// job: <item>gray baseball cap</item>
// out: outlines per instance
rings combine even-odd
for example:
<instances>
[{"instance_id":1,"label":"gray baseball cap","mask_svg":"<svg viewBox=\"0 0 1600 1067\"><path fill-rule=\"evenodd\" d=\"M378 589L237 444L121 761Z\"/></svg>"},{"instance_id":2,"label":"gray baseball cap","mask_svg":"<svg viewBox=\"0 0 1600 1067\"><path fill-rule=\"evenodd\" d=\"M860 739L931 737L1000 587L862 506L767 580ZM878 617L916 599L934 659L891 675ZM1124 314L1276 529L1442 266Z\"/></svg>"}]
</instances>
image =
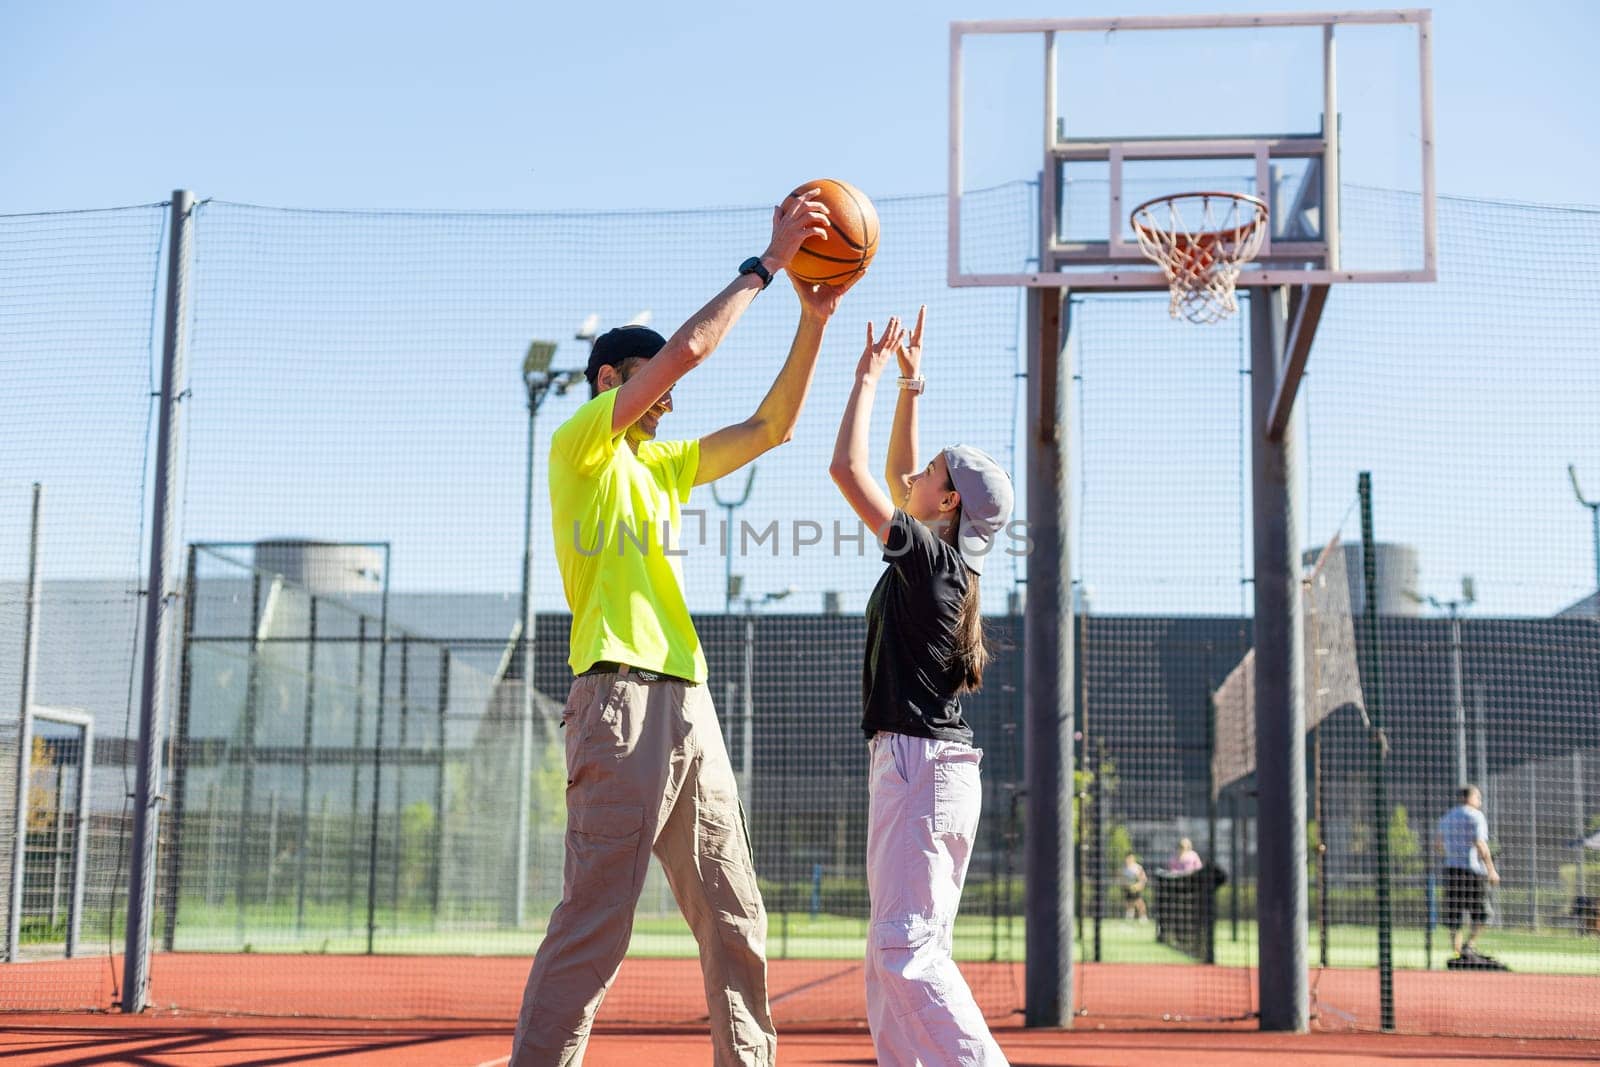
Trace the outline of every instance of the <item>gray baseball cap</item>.
<instances>
[{"instance_id":1,"label":"gray baseball cap","mask_svg":"<svg viewBox=\"0 0 1600 1067\"><path fill-rule=\"evenodd\" d=\"M963 560L973 571L981 574L984 559L991 549L995 538L1010 518L1014 501L1013 487L1010 478L996 461L982 450L966 445L956 445L944 449L951 482L961 498L961 526L959 532L959 547Z\"/></svg>"}]
</instances>

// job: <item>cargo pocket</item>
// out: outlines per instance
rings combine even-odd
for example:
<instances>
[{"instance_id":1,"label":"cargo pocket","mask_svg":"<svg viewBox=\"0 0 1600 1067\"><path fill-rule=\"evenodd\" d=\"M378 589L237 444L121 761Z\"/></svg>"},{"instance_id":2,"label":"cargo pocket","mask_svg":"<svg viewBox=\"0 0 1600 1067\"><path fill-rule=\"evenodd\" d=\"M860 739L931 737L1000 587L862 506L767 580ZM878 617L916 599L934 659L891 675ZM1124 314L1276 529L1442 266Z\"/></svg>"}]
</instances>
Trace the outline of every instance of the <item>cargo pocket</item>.
<instances>
[{"instance_id":1,"label":"cargo pocket","mask_svg":"<svg viewBox=\"0 0 1600 1067\"><path fill-rule=\"evenodd\" d=\"M592 676L580 680L591 684L575 688L569 701L572 705L570 715L564 714L566 736L568 800L569 807L590 805L573 803L573 792L576 788L584 796L605 795L594 790L611 774L610 766L624 754L620 737L620 727L630 696L630 685L624 677Z\"/></svg>"},{"instance_id":2,"label":"cargo pocket","mask_svg":"<svg viewBox=\"0 0 1600 1067\"><path fill-rule=\"evenodd\" d=\"M620 759L632 752L638 742L648 698L647 684L619 674L603 691L605 695L587 733L587 740L598 754L603 753L613 759Z\"/></svg>"},{"instance_id":3,"label":"cargo pocket","mask_svg":"<svg viewBox=\"0 0 1600 1067\"><path fill-rule=\"evenodd\" d=\"M904 1017L945 1002L949 991L947 979L941 964L946 955L941 942L942 928L924 919L912 917L875 923L871 928L869 950L875 954L887 1002L897 1017Z\"/></svg>"},{"instance_id":4,"label":"cargo pocket","mask_svg":"<svg viewBox=\"0 0 1600 1067\"><path fill-rule=\"evenodd\" d=\"M561 713L559 724L562 731L568 784L573 780L574 762L578 755L581 738L581 713L591 694L587 679L579 678L572 685Z\"/></svg>"},{"instance_id":5,"label":"cargo pocket","mask_svg":"<svg viewBox=\"0 0 1600 1067\"><path fill-rule=\"evenodd\" d=\"M638 806L594 804L571 808L569 812L568 853L572 874L568 888L569 896L594 891L607 887L631 886L643 822L643 808ZM624 895L617 895L618 900L627 899Z\"/></svg>"},{"instance_id":6,"label":"cargo pocket","mask_svg":"<svg viewBox=\"0 0 1600 1067\"><path fill-rule=\"evenodd\" d=\"M934 756L933 773L933 829L935 834L946 834L969 838L975 836L981 810L981 785L979 771L982 751L966 746L951 746L940 751Z\"/></svg>"}]
</instances>

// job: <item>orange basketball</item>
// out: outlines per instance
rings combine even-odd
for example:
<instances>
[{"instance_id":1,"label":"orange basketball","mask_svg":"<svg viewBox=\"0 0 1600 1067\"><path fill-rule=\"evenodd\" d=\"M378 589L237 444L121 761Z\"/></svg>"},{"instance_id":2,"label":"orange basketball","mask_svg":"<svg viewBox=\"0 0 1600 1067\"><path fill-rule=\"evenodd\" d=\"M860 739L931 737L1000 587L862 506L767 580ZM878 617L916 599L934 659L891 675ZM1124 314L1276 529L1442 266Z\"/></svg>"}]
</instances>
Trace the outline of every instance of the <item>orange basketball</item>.
<instances>
[{"instance_id":1,"label":"orange basketball","mask_svg":"<svg viewBox=\"0 0 1600 1067\"><path fill-rule=\"evenodd\" d=\"M789 273L799 281L810 283L843 284L866 272L876 253L879 235L879 219L871 200L858 189L846 182L826 178L802 184L789 194L784 203L786 209L795 197L809 189L820 189L820 200L830 211L830 232L826 240L816 237L808 238L789 265Z\"/></svg>"}]
</instances>

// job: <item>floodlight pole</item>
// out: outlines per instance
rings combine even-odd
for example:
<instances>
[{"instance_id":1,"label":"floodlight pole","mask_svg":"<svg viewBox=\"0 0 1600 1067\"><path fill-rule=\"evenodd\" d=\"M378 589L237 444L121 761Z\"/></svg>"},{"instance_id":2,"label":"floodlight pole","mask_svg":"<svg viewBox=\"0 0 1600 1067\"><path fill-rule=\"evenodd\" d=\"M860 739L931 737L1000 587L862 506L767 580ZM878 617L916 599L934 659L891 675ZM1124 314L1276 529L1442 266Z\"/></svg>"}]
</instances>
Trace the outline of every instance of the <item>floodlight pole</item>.
<instances>
[{"instance_id":1,"label":"floodlight pole","mask_svg":"<svg viewBox=\"0 0 1600 1067\"><path fill-rule=\"evenodd\" d=\"M725 559L725 614L732 614L735 592L733 584L732 563L734 539L734 515L737 509L745 505L750 497L757 468L752 464L749 468L743 492L737 499L731 498L724 500L715 481L711 484L712 493L715 503L727 512L723 536L723 551Z\"/></svg>"},{"instance_id":2,"label":"floodlight pole","mask_svg":"<svg viewBox=\"0 0 1600 1067\"><path fill-rule=\"evenodd\" d=\"M753 691L755 631L754 612L757 604L763 606L786 598L796 591L790 586L780 590L766 592L759 602L751 597L744 597L744 632L742 648L742 688L740 769L736 774L745 818L748 822L753 811L753 740L754 708ZM728 713L731 721L732 711L730 706Z\"/></svg>"},{"instance_id":3,"label":"floodlight pole","mask_svg":"<svg viewBox=\"0 0 1600 1067\"><path fill-rule=\"evenodd\" d=\"M539 409L552 390L563 396L582 376L582 372L550 370L549 364L556 348L555 342L533 341L525 357L522 370L528 416L524 518L519 619L519 638L521 647L522 699L517 755L517 810L514 837L514 888L503 922L519 928L526 920L531 831L531 808L535 798L532 785L533 765L533 725L536 717L534 676L536 665L535 646L536 614L531 594L533 545L533 507L536 473L536 420Z\"/></svg>"},{"instance_id":4,"label":"floodlight pole","mask_svg":"<svg viewBox=\"0 0 1600 1067\"><path fill-rule=\"evenodd\" d=\"M1464 597L1441 602L1436 598L1429 596L1426 601L1432 606L1447 612L1450 624L1450 640L1452 671L1452 690L1453 706L1456 729L1456 754L1457 786L1464 786L1472 781L1468 767L1466 712L1465 707L1461 608L1473 602L1472 598Z\"/></svg>"},{"instance_id":5,"label":"floodlight pole","mask_svg":"<svg viewBox=\"0 0 1600 1067\"><path fill-rule=\"evenodd\" d=\"M1448 605L1449 609L1452 664L1452 688L1456 728L1458 784L1464 785L1468 782L1466 720L1463 684L1462 627L1459 611L1460 602L1452 600Z\"/></svg>"},{"instance_id":6,"label":"floodlight pole","mask_svg":"<svg viewBox=\"0 0 1600 1067\"><path fill-rule=\"evenodd\" d=\"M1593 531L1592 538L1595 580L1595 614L1600 617L1600 500L1587 500L1582 493L1573 464L1568 464L1568 471L1575 495L1579 503L1590 510Z\"/></svg>"},{"instance_id":7,"label":"floodlight pole","mask_svg":"<svg viewBox=\"0 0 1600 1067\"><path fill-rule=\"evenodd\" d=\"M176 508L172 499L180 471L179 401L187 394L186 375L188 271L195 198L189 190L174 191L171 202L162 362L159 382L157 446L152 496L148 569L144 591L145 609L136 776L132 820L123 982L121 1008L127 1014L137 1013L147 1006L150 942L161 775L160 761L167 694L167 667L174 620L171 609L179 595L168 566Z\"/></svg>"},{"instance_id":8,"label":"floodlight pole","mask_svg":"<svg viewBox=\"0 0 1600 1067\"><path fill-rule=\"evenodd\" d=\"M739 589L735 585L732 563L735 541L734 520L735 512L747 502L752 491L757 466L750 464L742 494L737 498L723 499L714 480L711 484L712 495L716 504L725 510L726 514L722 530L721 546L725 563L725 615L731 617ZM745 709L744 724L747 738L752 716L750 689L751 669L750 652L753 641L753 628L749 617L751 600L747 597L745 601L745 613L743 654L744 662L744 699ZM727 716L724 721L724 742L731 755L733 744L733 683L730 678L727 684ZM750 812L748 790L741 779L741 794L745 799L747 819Z\"/></svg>"},{"instance_id":9,"label":"floodlight pole","mask_svg":"<svg viewBox=\"0 0 1600 1067\"><path fill-rule=\"evenodd\" d=\"M1471 576L1462 576L1462 597L1444 601L1430 595L1425 596L1412 592L1406 594L1414 601L1427 604L1437 610L1446 612L1450 623L1450 641L1452 676L1452 701L1456 730L1456 786L1464 786L1472 781L1468 767L1468 750L1464 684L1461 608L1475 602Z\"/></svg>"}]
</instances>

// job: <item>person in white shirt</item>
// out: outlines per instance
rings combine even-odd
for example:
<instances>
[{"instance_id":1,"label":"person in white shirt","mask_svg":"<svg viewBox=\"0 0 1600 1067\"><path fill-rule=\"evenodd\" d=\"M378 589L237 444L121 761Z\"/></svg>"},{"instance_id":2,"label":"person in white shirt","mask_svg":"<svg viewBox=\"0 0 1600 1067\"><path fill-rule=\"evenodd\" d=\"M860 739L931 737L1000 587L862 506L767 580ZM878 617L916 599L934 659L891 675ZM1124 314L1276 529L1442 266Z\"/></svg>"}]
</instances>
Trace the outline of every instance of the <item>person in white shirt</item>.
<instances>
[{"instance_id":1,"label":"person in white shirt","mask_svg":"<svg viewBox=\"0 0 1600 1067\"><path fill-rule=\"evenodd\" d=\"M1476 951L1475 942L1487 917L1487 887L1501 881L1488 844L1488 824L1482 810L1482 793L1475 785L1466 785L1460 789L1460 803L1439 820L1436 837L1436 850L1443 857L1445 872L1443 923L1451 930L1452 947L1458 957L1488 959ZM1463 915L1471 922L1464 941L1461 929Z\"/></svg>"}]
</instances>

